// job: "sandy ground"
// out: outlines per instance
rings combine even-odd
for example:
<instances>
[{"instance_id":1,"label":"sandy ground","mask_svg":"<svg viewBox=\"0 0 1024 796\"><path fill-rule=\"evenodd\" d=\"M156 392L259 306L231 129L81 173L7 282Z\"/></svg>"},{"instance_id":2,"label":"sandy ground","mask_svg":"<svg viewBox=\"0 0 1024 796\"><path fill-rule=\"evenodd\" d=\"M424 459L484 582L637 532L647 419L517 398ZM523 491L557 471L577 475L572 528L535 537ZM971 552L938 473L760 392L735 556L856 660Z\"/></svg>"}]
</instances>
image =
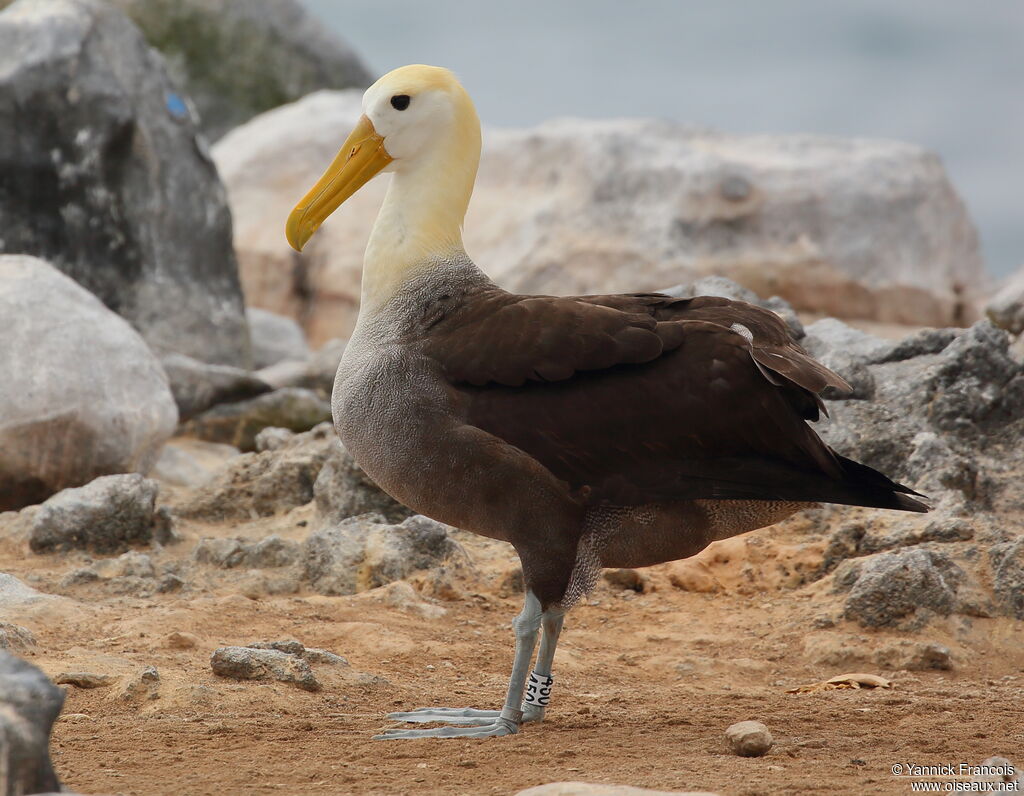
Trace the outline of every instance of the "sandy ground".
<instances>
[{"instance_id":1,"label":"sandy ground","mask_svg":"<svg viewBox=\"0 0 1024 796\"><path fill-rule=\"evenodd\" d=\"M95 689L69 688L64 714L54 729L53 756L64 783L82 793L165 794L507 794L548 781L575 780L727 794L910 793L909 779L892 776L894 763L976 764L993 754L1020 758L1024 747L1024 624L1004 619L950 619L913 637L946 644L954 651L954 671L903 672L857 667L893 678L895 689L789 694L785 689L849 671L849 666L820 664L808 651L811 640L855 637L870 647L906 636L842 626L813 631L814 620L839 604L827 580L799 585L821 551L809 521L797 517L780 526L731 540L705 553L698 568L723 587L713 594L674 588L680 564L645 569L640 592L602 583L588 602L571 611L556 658L554 699L546 721L510 738L374 742L388 711L430 705L499 707L513 650L510 623L522 598L510 588L516 560L507 546L455 532L466 553L448 568L412 579L423 600L389 587L344 598L303 593L273 596L251 572L198 571L183 592L145 597L113 594L109 583L59 587L59 579L84 561L82 554L31 556L12 543L0 547L0 571L9 571L45 591L68 594L74 603L44 603L16 620L35 631L39 644L27 657L51 675L86 670L129 678L146 666L156 666L161 679L155 698L126 695L119 683ZM229 680L212 675L208 659L216 646L291 638L344 655L351 667L314 666L324 690L312 694L287 684ZM302 539L313 509L307 506L282 517L242 524L182 525L185 541L153 556L186 558L199 536L231 535L262 536L272 530ZM773 731L777 745L762 759L738 758L727 749L725 727L745 719L761 720ZM168 635L193 633L192 648L176 648Z\"/></svg>"}]
</instances>

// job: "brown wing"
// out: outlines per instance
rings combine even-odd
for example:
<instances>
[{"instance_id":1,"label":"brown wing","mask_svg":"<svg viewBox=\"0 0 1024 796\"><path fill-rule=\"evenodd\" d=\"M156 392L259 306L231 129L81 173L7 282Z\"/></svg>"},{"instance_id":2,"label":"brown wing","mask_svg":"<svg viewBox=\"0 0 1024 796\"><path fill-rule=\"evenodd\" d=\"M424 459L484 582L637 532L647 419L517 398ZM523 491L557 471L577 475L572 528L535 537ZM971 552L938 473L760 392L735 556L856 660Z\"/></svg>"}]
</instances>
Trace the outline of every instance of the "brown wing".
<instances>
[{"instance_id":1,"label":"brown wing","mask_svg":"<svg viewBox=\"0 0 1024 796\"><path fill-rule=\"evenodd\" d=\"M493 289L467 299L435 322L422 346L466 400L468 422L524 450L590 500L623 505L694 498L803 500L909 508L906 499L892 493L909 491L876 472L834 454L803 421L818 418L817 391L829 385L844 388L846 382L810 358L789 337L782 320L767 310L721 298L677 299L656 294L562 298L516 296Z\"/></svg>"}]
</instances>

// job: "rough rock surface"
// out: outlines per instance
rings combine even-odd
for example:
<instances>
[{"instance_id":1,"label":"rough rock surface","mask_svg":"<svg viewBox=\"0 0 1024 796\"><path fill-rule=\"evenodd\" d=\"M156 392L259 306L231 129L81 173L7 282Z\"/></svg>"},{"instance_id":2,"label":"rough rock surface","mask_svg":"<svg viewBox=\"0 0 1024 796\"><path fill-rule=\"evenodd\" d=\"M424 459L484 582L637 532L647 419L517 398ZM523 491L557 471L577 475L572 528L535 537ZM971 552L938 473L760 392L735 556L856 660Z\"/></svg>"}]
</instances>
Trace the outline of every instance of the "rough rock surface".
<instances>
[{"instance_id":1,"label":"rough rock surface","mask_svg":"<svg viewBox=\"0 0 1024 796\"><path fill-rule=\"evenodd\" d=\"M391 522L400 522L415 513L382 491L359 466L351 455L339 442L331 450L317 478L313 488L320 525L329 525L354 516L370 513L378 513Z\"/></svg>"},{"instance_id":2,"label":"rough rock surface","mask_svg":"<svg viewBox=\"0 0 1024 796\"><path fill-rule=\"evenodd\" d=\"M249 541L239 538L209 538L200 540L193 554L195 559L199 563L211 564L220 568L274 568L290 566L299 560L300 550L299 543L283 539L275 533L258 541Z\"/></svg>"},{"instance_id":3,"label":"rough rock surface","mask_svg":"<svg viewBox=\"0 0 1024 796\"><path fill-rule=\"evenodd\" d=\"M166 58L169 72L195 102L202 130L212 141L253 116L322 88L366 87L373 81L370 73L352 49L331 32L329 28L307 12L299 0L114 0L137 24L150 42Z\"/></svg>"},{"instance_id":4,"label":"rough rock surface","mask_svg":"<svg viewBox=\"0 0 1024 796\"><path fill-rule=\"evenodd\" d=\"M290 387L281 389L239 402L219 404L193 418L183 425L185 433L205 440L233 445L243 451L254 451L256 435L266 427L286 428L298 432L307 431L332 417L329 403L311 390Z\"/></svg>"},{"instance_id":5,"label":"rough rock surface","mask_svg":"<svg viewBox=\"0 0 1024 796\"><path fill-rule=\"evenodd\" d=\"M28 629L9 622L0 622L0 650L10 650L22 652L32 648L36 645L36 640L34 634Z\"/></svg>"},{"instance_id":6,"label":"rough rock surface","mask_svg":"<svg viewBox=\"0 0 1024 796\"><path fill-rule=\"evenodd\" d=\"M179 354L171 354L163 357L161 363L167 375L179 413L179 420L183 422L218 404L242 401L271 391L272 387L249 371L234 366L210 364Z\"/></svg>"},{"instance_id":7,"label":"rough rock surface","mask_svg":"<svg viewBox=\"0 0 1024 796\"><path fill-rule=\"evenodd\" d=\"M0 772L4 781L0 782L6 794L32 794L60 791L60 784L49 757L49 738L52 727L63 706L64 692L50 682L40 669L6 652L0 651Z\"/></svg>"},{"instance_id":8,"label":"rough rock surface","mask_svg":"<svg viewBox=\"0 0 1024 796\"><path fill-rule=\"evenodd\" d=\"M806 136L734 136L667 122L635 120L561 120L518 131L487 130L477 186L466 222L465 248L500 285L519 292L562 294L651 290L718 272L764 295L779 295L798 309L835 315L935 325L959 324L969 315L985 280L975 231L937 156L914 145L889 141ZM348 334L355 319L363 250L387 182L381 178L364 188L316 234L296 262L275 223L319 176L360 114L358 92L320 92L256 118L223 139L213 151L231 199L243 283L249 303L302 319L311 342Z\"/></svg>"},{"instance_id":9,"label":"rough rock surface","mask_svg":"<svg viewBox=\"0 0 1024 796\"><path fill-rule=\"evenodd\" d=\"M66 489L46 501L35 516L29 542L32 551L38 553L72 549L81 549L101 553L120 552L130 546L155 542L163 544L172 541L174 537L170 519L166 512L156 509L155 504L159 488L157 483L138 474L103 476L83 487Z\"/></svg>"},{"instance_id":10,"label":"rough rock surface","mask_svg":"<svg viewBox=\"0 0 1024 796\"><path fill-rule=\"evenodd\" d=\"M312 671L308 662L298 655L273 649L256 649L248 647L229 647L219 647L211 656L211 665L213 672L219 676L237 679L262 680L274 680L293 684L306 691L319 691L322 687Z\"/></svg>"},{"instance_id":11,"label":"rough rock surface","mask_svg":"<svg viewBox=\"0 0 1024 796\"><path fill-rule=\"evenodd\" d=\"M122 12L97 0L20 0L0 13L0 164L4 177L0 191L0 252L30 253L48 259L136 327L154 350L183 353L206 361L245 365L248 358L248 340L225 194L187 104L168 77L162 60Z\"/></svg>"},{"instance_id":12,"label":"rough rock surface","mask_svg":"<svg viewBox=\"0 0 1024 796\"><path fill-rule=\"evenodd\" d=\"M0 348L0 494L0 511L37 503L65 487L77 486L103 474L149 470L174 428L178 417L166 377L155 356L132 328L80 286L38 258L0 254L0 316L4 323L4 340Z\"/></svg>"},{"instance_id":13,"label":"rough rock surface","mask_svg":"<svg viewBox=\"0 0 1024 796\"><path fill-rule=\"evenodd\" d=\"M328 529L311 534L303 544L302 561L305 576L314 590L327 595L351 594L374 588L406 577L416 570L430 568L442 562L455 551L456 545L449 537L445 526L421 515L415 515L396 525L390 525L382 515L369 514L344 520Z\"/></svg>"},{"instance_id":14,"label":"rough rock surface","mask_svg":"<svg viewBox=\"0 0 1024 796\"><path fill-rule=\"evenodd\" d=\"M1010 354L1008 335L984 320L965 330L929 330L900 341L881 341L849 329L833 320L809 326L804 344L811 353L851 374L850 367L867 374L859 383L873 384L872 400L829 400L830 419L820 422L815 428L835 450L880 470L928 495L950 516L961 516L970 509L1020 510L1024 503L1014 472L1024 466L1024 455L1016 442L1024 432L1024 365Z\"/></svg>"},{"instance_id":15,"label":"rough rock surface","mask_svg":"<svg viewBox=\"0 0 1024 796\"><path fill-rule=\"evenodd\" d=\"M337 444L333 427L324 422L308 432L296 435L274 450L243 454L232 459L206 483L183 502L175 505L175 513L185 517L215 520L270 515L309 503L314 498L314 484L331 450Z\"/></svg>"},{"instance_id":16,"label":"rough rock surface","mask_svg":"<svg viewBox=\"0 0 1024 796\"><path fill-rule=\"evenodd\" d=\"M850 582L844 613L845 618L855 620L865 627L879 627L892 626L913 615L915 622L921 624L932 615L948 616L956 606L956 592L964 573L947 555L920 548L912 548L898 553L882 553L859 562L849 573L839 573L837 583Z\"/></svg>"},{"instance_id":17,"label":"rough rock surface","mask_svg":"<svg viewBox=\"0 0 1024 796\"><path fill-rule=\"evenodd\" d=\"M1009 277L999 291L988 302L985 307L985 314L996 325L1014 334L1024 333L1024 265Z\"/></svg>"},{"instance_id":18,"label":"rough rock surface","mask_svg":"<svg viewBox=\"0 0 1024 796\"><path fill-rule=\"evenodd\" d=\"M247 308L246 313L249 326L252 346L253 367L259 369L287 360L304 361L310 357L310 350L301 327L291 318L257 308Z\"/></svg>"},{"instance_id":19,"label":"rough rock surface","mask_svg":"<svg viewBox=\"0 0 1024 796\"><path fill-rule=\"evenodd\" d=\"M734 724L727 728L725 734L732 750L735 754L746 757L761 757L770 750L774 743L771 733L763 723L756 721L742 721Z\"/></svg>"}]
</instances>

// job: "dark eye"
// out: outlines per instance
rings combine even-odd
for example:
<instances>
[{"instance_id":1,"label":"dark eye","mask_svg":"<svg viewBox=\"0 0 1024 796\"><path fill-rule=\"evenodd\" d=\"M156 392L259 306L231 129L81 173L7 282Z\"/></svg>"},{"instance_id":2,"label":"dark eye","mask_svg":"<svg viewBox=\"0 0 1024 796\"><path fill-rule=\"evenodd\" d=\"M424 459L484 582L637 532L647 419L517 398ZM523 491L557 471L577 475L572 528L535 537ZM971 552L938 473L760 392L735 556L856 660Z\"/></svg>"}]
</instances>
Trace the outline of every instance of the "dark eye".
<instances>
[{"instance_id":1,"label":"dark eye","mask_svg":"<svg viewBox=\"0 0 1024 796\"><path fill-rule=\"evenodd\" d=\"M402 111L408 108L411 100L410 95L393 95L390 101L393 108L397 110Z\"/></svg>"}]
</instances>

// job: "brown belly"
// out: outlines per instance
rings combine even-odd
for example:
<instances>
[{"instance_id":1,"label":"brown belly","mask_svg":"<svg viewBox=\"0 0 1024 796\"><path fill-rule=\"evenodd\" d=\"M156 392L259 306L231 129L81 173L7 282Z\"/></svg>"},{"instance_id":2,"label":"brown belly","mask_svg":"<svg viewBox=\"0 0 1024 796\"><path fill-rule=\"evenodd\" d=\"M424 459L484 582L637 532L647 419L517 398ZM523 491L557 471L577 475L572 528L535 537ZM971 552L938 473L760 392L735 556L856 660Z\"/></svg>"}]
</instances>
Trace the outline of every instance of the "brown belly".
<instances>
[{"instance_id":1,"label":"brown belly","mask_svg":"<svg viewBox=\"0 0 1024 796\"><path fill-rule=\"evenodd\" d=\"M814 504L782 501L714 500L696 500L631 507L602 506L591 509L587 514L586 532L595 536L594 542L603 567L640 567L686 558L699 552L712 542L777 523L801 509Z\"/></svg>"}]
</instances>

